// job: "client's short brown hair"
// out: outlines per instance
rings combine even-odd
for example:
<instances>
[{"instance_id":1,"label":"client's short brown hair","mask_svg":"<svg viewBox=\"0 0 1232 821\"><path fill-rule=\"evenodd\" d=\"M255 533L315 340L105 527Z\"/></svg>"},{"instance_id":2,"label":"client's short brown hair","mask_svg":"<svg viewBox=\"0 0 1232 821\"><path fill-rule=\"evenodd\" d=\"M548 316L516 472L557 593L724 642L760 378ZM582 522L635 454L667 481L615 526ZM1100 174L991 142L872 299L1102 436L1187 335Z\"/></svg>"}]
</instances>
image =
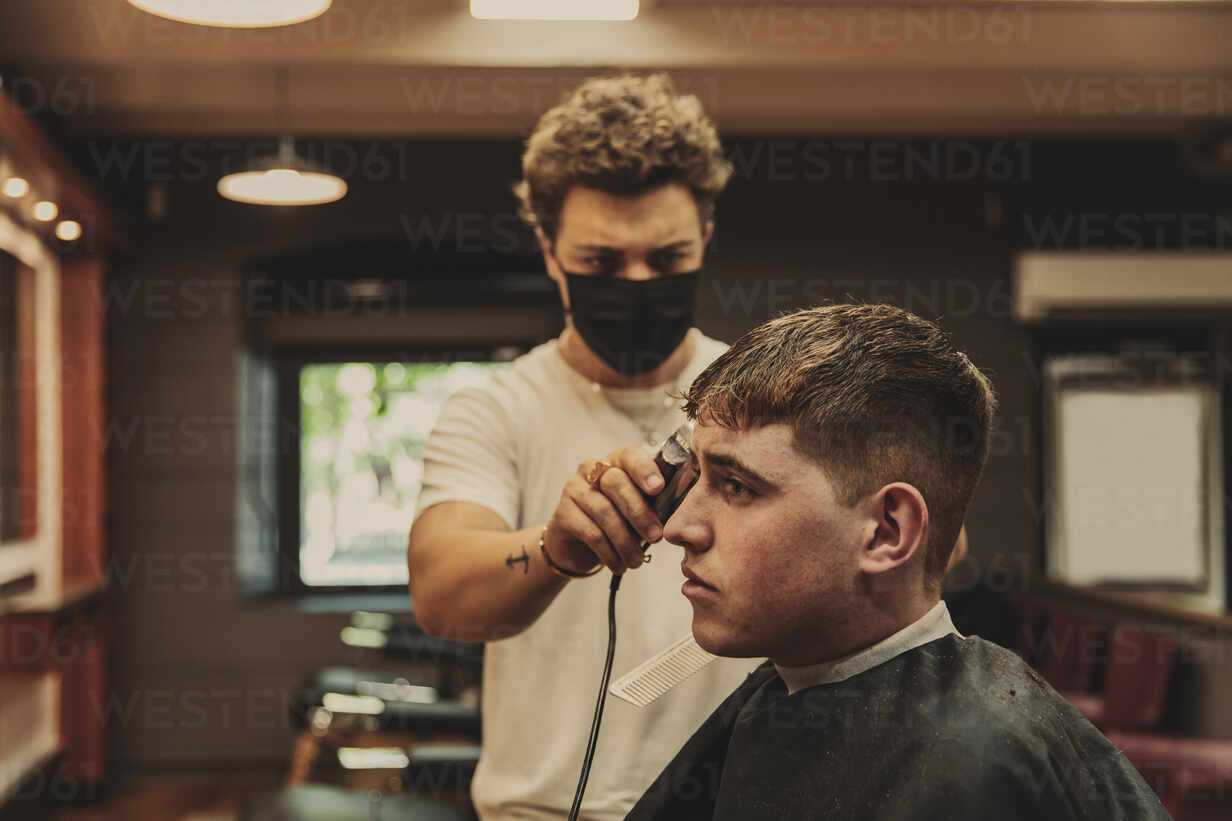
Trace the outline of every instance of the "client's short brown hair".
<instances>
[{"instance_id":1,"label":"client's short brown hair","mask_svg":"<svg viewBox=\"0 0 1232 821\"><path fill-rule=\"evenodd\" d=\"M925 580L931 587L939 583L986 461L990 428L997 404L990 382L936 324L891 305L835 305L808 309L775 318L746 333L698 376L685 395L685 410L690 418L705 417L725 427L739 429L777 423L790 424L797 448L823 466L848 506L890 482L905 481L919 490L928 506L931 524L925 547Z\"/></svg>"},{"instance_id":2,"label":"client's short brown hair","mask_svg":"<svg viewBox=\"0 0 1232 821\"><path fill-rule=\"evenodd\" d=\"M593 78L580 85L564 101L545 113L528 139L523 157L523 179L513 187L520 202L519 213L528 224L541 227L550 239L555 237L560 209L569 190L577 184L615 194L639 194L671 182L686 184L696 201L703 224L712 219L715 200L731 177L732 167L722 153L719 137L696 96L678 94L667 74L656 74L643 77L629 75Z\"/></svg>"}]
</instances>

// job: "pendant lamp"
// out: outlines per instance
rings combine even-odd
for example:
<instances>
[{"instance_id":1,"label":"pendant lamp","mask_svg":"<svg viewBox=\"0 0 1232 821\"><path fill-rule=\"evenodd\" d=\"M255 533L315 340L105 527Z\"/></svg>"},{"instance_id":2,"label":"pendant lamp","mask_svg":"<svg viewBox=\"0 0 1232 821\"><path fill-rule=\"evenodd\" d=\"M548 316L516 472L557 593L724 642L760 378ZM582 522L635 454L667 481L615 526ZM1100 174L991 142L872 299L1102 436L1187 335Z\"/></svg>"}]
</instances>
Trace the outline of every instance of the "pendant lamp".
<instances>
[{"instance_id":1,"label":"pendant lamp","mask_svg":"<svg viewBox=\"0 0 1232 821\"><path fill-rule=\"evenodd\" d=\"M251 170L229 174L219 180L217 187L223 197L239 202L262 205L309 205L329 203L343 198L348 190L347 182L336 176L313 168L295 154L293 139L285 135L280 141L280 149L277 157L258 164Z\"/></svg>"},{"instance_id":2,"label":"pendant lamp","mask_svg":"<svg viewBox=\"0 0 1232 821\"><path fill-rule=\"evenodd\" d=\"M303 22L321 16L330 6L333 0L127 0L133 6L155 15L181 22L200 25L223 27L252 28L282 26Z\"/></svg>"},{"instance_id":3,"label":"pendant lamp","mask_svg":"<svg viewBox=\"0 0 1232 821\"><path fill-rule=\"evenodd\" d=\"M295 153L293 136L284 133L279 142L278 156L257 163L249 170L226 175L218 181L217 190L223 197L239 202L261 205L314 205L337 201L346 195L348 187L344 180L310 164ZM287 74L285 67L277 73L277 106L279 119L285 123Z\"/></svg>"}]
</instances>

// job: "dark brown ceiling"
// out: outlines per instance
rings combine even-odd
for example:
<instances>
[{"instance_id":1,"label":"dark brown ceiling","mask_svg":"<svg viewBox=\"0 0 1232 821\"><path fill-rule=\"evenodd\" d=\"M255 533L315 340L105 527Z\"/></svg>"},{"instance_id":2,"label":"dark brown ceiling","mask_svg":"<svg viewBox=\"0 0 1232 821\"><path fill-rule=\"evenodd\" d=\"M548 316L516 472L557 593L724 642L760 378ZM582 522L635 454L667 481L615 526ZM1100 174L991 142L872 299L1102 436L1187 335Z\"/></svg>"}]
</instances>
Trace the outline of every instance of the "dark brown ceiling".
<instances>
[{"instance_id":1,"label":"dark brown ceiling","mask_svg":"<svg viewBox=\"0 0 1232 821\"><path fill-rule=\"evenodd\" d=\"M154 18L121 0L4 0L0 61L21 67L46 105L60 104L76 133L231 135L289 131L327 135L523 135L540 112L576 80L600 70L665 68L701 96L726 132L1168 133L1232 112L1232 9L1230 3L1064 2L928 4L898 2L896 6L773 5L691 0L661 0L648 6L633 23L551 23L472 20L464 0L339 0L319 19L283 29L243 30L195 27Z\"/></svg>"}]
</instances>

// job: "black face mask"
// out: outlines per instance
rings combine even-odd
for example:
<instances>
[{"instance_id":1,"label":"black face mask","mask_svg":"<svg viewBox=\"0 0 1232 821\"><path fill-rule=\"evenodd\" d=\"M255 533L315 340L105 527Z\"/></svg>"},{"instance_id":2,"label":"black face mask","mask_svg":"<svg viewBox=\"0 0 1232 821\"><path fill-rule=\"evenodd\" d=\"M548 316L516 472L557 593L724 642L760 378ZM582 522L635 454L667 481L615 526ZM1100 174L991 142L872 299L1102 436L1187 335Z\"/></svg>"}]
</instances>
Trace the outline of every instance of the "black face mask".
<instances>
[{"instance_id":1,"label":"black face mask","mask_svg":"<svg viewBox=\"0 0 1232 821\"><path fill-rule=\"evenodd\" d=\"M583 275L564 272L567 281L573 325L586 344L609 366L628 377L641 374L659 367L682 342L693 323L699 270L687 273L666 275L647 280L631 280L602 275Z\"/></svg>"}]
</instances>

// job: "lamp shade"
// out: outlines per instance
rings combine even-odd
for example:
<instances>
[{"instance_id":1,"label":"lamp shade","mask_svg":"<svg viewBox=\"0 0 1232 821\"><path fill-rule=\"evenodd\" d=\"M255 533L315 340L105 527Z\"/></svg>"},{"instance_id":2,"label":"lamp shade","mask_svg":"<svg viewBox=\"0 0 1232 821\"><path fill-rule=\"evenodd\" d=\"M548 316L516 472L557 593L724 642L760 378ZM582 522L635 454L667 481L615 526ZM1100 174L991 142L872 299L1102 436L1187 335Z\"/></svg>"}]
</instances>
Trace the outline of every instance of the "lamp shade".
<instances>
[{"instance_id":1,"label":"lamp shade","mask_svg":"<svg viewBox=\"0 0 1232 821\"><path fill-rule=\"evenodd\" d=\"M270 205L305 205L322 204L335 201L345 196L348 188L344 180L330 174L307 171L300 171L290 168L274 168L263 171L249 171L230 174L219 180L218 191L222 196L235 201L253 204Z\"/></svg>"},{"instance_id":2,"label":"lamp shade","mask_svg":"<svg viewBox=\"0 0 1232 821\"><path fill-rule=\"evenodd\" d=\"M250 170L226 175L218 181L217 189L223 197L240 202L263 205L313 205L336 201L346 195L348 187L344 180L310 164L296 155L293 137L285 134L279 141L279 150L277 156L257 162Z\"/></svg>"},{"instance_id":3,"label":"lamp shade","mask_svg":"<svg viewBox=\"0 0 1232 821\"><path fill-rule=\"evenodd\" d=\"M133 5L152 14L181 22L210 26L252 28L288 25L306 21L321 15L330 7L332 0L127 0Z\"/></svg>"}]
</instances>

